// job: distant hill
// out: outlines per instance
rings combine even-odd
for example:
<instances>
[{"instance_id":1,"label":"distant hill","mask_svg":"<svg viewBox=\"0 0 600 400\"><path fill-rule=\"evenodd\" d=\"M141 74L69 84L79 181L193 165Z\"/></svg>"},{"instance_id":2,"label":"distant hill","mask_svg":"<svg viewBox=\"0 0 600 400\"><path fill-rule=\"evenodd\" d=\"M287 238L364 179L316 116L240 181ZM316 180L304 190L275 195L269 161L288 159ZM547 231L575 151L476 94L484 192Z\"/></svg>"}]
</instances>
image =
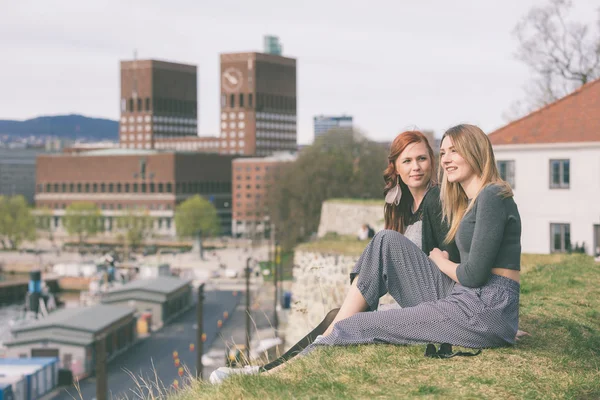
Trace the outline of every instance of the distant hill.
<instances>
[{"instance_id":1,"label":"distant hill","mask_svg":"<svg viewBox=\"0 0 600 400\"><path fill-rule=\"evenodd\" d=\"M107 140L118 140L118 122L113 120L87 117L73 114L74 115L52 116L45 116L23 121L7 120L0 120L0 135L5 134L24 136L34 135L41 136L45 135L68 139Z\"/></svg>"}]
</instances>

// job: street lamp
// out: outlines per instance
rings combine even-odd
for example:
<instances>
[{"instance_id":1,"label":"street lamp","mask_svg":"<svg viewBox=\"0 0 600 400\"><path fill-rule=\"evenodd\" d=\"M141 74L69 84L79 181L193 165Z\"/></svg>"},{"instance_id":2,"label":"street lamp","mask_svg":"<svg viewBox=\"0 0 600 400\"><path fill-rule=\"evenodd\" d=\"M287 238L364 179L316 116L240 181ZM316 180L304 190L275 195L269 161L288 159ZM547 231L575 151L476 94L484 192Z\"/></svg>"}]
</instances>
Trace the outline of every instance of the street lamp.
<instances>
[{"instance_id":1,"label":"street lamp","mask_svg":"<svg viewBox=\"0 0 600 400\"><path fill-rule=\"evenodd\" d=\"M249 363L250 357L250 325L251 321L250 314L250 278L252 270L252 266L251 265L252 261L256 262L252 257L248 257L246 261L245 275L246 281L246 358Z\"/></svg>"}]
</instances>

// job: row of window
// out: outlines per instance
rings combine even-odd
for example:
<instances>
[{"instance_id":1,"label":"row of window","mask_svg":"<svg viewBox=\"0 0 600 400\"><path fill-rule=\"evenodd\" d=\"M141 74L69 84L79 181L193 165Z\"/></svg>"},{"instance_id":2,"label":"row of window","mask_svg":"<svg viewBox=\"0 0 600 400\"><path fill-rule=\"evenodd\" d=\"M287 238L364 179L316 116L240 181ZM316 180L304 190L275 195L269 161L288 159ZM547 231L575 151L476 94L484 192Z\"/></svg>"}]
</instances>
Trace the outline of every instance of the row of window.
<instances>
[{"instance_id":1,"label":"row of window","mask_svg":"<svg viewBox=\"0 0 600 400\"><path fill-rule=\"evenodd\" d=\"M229 124L226 122L222 122L221 125L221 129L227 129L229 126L229 129L235 129L236 127L240 129L246 128L245 127L245 123L244 121L240 121L238 122L230 122Z\"/></svg>"},{"instance_id":2,"label":"row of window","mask_svg":"<svg viewBox=\"0 0 600 400\"><path fill-rule=\"evenodd\" d=\"M264 210L267 210L266 205L261 202L260 200L256 200L253 205L251 202L252 201L246 201L245 203L237 202L235 204L237 210L238 210L244 207L247 208L253 208L251 207L257 208L262 207L266 209Z\"/></svg>"},{"instance_id":3,"label":"row of window","mask_svg":"<svg viewBox=\"0 0 600 400\"><path fill-rule=\"evenodd\" d=\"M253 188L251 184L247 184L249 185L246 185L245 189L251 189ZM255 187L255 189L261 189L261 185L260 184L256 184ZM242 189L242 185L238 184L237 186L236 184L236 188L241 190Z\"/></svg>"},{"instance_id":4,"label":"row of window","mask_svg":"<svg viewBox=\"0 0 600 400\"><path fill-rule=\"evenodd\" d=\"M147 97L145 98L128 98L130 99L123 98L121 101L121 112L149 112L151 111L160 113L160 112L185 115L196 115L197 111L197 101L193 101L167 98L153 98Z\"/></svg>"},{"instance_id":5,"label":"row of window","mask_svg":"<svg viewBox=\"0 0 600 400\"><path fill-rule=\"evenodd\" d=\"M131 141L136 140L136 135L134 134L126 135L128 134L122 134L121 137L122 141L133 140ZM137 140L142 141L140 140L144 140L144 134L137 134ZM151 134L146 134L145 136L145 140L151 140Z\"/></svg>"},{"instance_id":6,"label":"row of window","mask_svg":"<svg viewBox=\"0 0 600 400\"><path fill-rule=\"evenodd\" d=\"M288 138L288 142L283 142L266 140L257 140L256 145L258 147L274 148L287 149L291 149L296 148L297 145L295 140L291 141L290 142Z\"/></svg>"},{"instance_id":7,"label":"row of window","mask_svg":"<svg viewBox=\"0 0 600 400\"><path fill-rule=\"evenodd\" d=\"M235 113L237 112L232 112L226 113L228 112L222 112L221 117L222 120L224 121L228 119L228 117L233 120L237 118L236 117L240 119L244 119L245 117L245 113L243 112Z\"/></svg>"},{"instance_id":8,"label":"row of window","mask_svg":"<svg viewBox=\"0 0 600 400\"><path fill-rule=\"evenodd\" d=\"M240 131L236 133L236 131L232 131L230 132L229 133L229 137L231 138L235 138L236 136L236 134L239 138L243 138L245 136L245 132L241 131ZM221 134L221 138L226 138L228 137L228 132L224 131Z\"/></svg>"},{"instance_id":9,"label":"row of window","mask_svg":"<svg viewBox=\"0 0 600 400\"><path fill-rule=\"evenodd\" d=\"M98 226L104 226L106 231L112 231L113 223L116 227L116 223L114 223L114 219L120 217L115 217L107 216L105 217L103 216L98 218ZM166 229L171 229L172 218L166 217L164 218L156 218L156 222L158 229L162 229L164 225ZM52 216L54 228L58 228L62 222L63 217L59 216Z\"/></svg>"},{"instance_id":10,"label":"row of window","mask_svg":"<svg viewBox=\"0 0 600 400\"><path fill-rule=\"evenodd\" d=\"M253 198L259 199L261 198L261 194L257 194L254 196L253 197L251 193L248 193L244 196L248 199L255 197ZM242 198L242 194L241 193L237 193L236 196L237 199L241 199Z\"/></svg>"},{"instance_id":11,"label":"row of window","mask_svg":"<svg viewBox=\"0 0 600 400\"><path fill-rule=\"evenodd\" d=\"M139 124L143 122L150 123L148 122L161 123L167 123L189 125L197 126L197 119L193 118L168 117L166 116L153 116L147 115L145 116L137 116L137 118L132 116L126 117L125 116L121 118L121 124L125 124L128 122L132 124L136 122Z\"/></svg>"},{"instance_id":12,"label":"row of window","mask_svg":"<svg viewBox=\"0 0 600 400\"><path fill-rule=\"evenodd\" d=\"M246 166L245 168L240 166L236 166L235 169L235 171L239 171L237 172L244 170L248 172L252 171L252 166ZM256 166L254 167L255 171L260 171L262 170L261 166ZM264 169L265 171L269 171L270 170L270 166L265 166Z\"/></svg>"},{"instance_id":13,"label":"row of window","mask_svg":"<svg viewBox=\"0 0 600 400\"><path fill-rule=\"evenodd\" d=\"M231 193L231 184L228 182L211 182L179 182L174 185L171 183L156 183L152 182L148 183L144 182L140 183L59 183L38 183L38 193L142 193L173 193L173 188L177 194L200 193Z\"/></svg>"},{"instance_id":14,"label":"row of window","mask_svg":"<svg viewBox=\"0 0 600 400\"><path fill-rule=\"evenodd\" d=\"M258 128L265 129L277 130L296 131L296 124L294 123L287 124L283 123L273 122L262 122L260 121L256 123L256 127Z\"/></svg>"},{"instance_id":15,"label":"row of window","mask_svg":"<svg viewBox=\"0 0 600 400\"><path fill-rule=\"evenodd\" d=\"M554 189L568 189L570 186L570 160L566 159L559 160L549 160L549 188ZM510 184L513 189L516 189L515 175L516 169L514 160L498 160L497 165L501 178Z\"/></svg>"},{"instance_id":16,"label":"row of window","mask_svg":"<svg viewBox=\"0 0 600 400\"><path fill-rule=\"evenodd\" d=\"M279 175L274 176L269 174L269 175L262 176L264 175L255 175L255 180L259 180L264 179L265 181L271 179L273 179ZM237 175L235 179L238 181L242 180L242 176L241 175ZM246 180L251 180L252 178L252 176L251 175L247 175L246 178Z\"/></svg>"},{"instance_id":17,"label":"row of window","mask_svg":"<svg viewBox=\"0 0 600 400\"><path fill-rule=\"evenodd\" d=\"M159 142L154 144L157 149L167 149L188 150L192 150L208 148L219 148L220 143L217 141L193 141L171 142ZM169 139L175 136L157 135L155 133L155 138L160 139Z\"/></svg>"},{"instance_id":18,"label":"row of window","mask_svg":"<svg viewBox=\"0 0 600 400\"><path fill-rule=\"evenodd\" d=\"M275 109L285 111L296 111L296 98L288 96L265 94L257 93L256 98L256 110L269 109ZM221 107L223 108L227 107L232 108L246 108L244 107L252 108L254 107L253 94L238 93L240 94L229 94L231 95L223 94L221 96Z\"/></svg>"},{"instance_id":19,"label":"row of window","mask_svg":"<svg viewBox=\"0 0 600 400\"><path fill-rule=\"evenodd\" d=\"M189 134L193 134L197 133L197 128L195 127L178 126L162 125L154 125L154 132L182 133ZM132 134L132 141L134 136L133 134L137 132L139 137L143 132L143 128L140 124L137 127L133 126L128 127L123 125L121 128L121 132L125 133L129 130ZM151 131L151 125L147 124L145 128L146 133ZM122 135L125 139L128 135Z\"/></svg>"},{"instance_id":20,"label":"row of window","mask_svg":"<svg viewBox=\"0 0 600 400\"><path fill-rule=\"evenodd\" d=\"M257 131L256 136L258 139L265 138L284 139L291 140L295 140L296 138L296 132L269 132Z\"/></svg>"},{"instance_id":21,"label":"row of window","mask_svg":"<svg viewBox=\"0 0 600 400\"><path fill-rule=\"evenodd\" d=\"M98 203L98 207L102 210L135 210L139 208L139 205L133 204L127 204L115 203L117 204L109 203ZM148 204L144 206L151 210L172 210L171 204ZM65 209L69 206L64 203L45 203L40 205L54 209Z\"/></svg>"},{"instance_id":22,"label":"row of window","mask_svg":"<svg viewBox=\"0 0 600 400\"><path fill-rule=\"evenodd\" d=\"M261 217L265 216L265 213L248 211L245 214L246 217L250 217L253 216L257 217ZM244 213L242 212L236 212L235 216L239 218L244 216Z\"/></svg>"},{"instance_id":23,"label":"row of window","mask_svg":"<svg viewBox=\"0 0 600 400\"><path fill-rule=\"evenodd\" d=\"M274 121L283 121L296 122L296 115L294 114L285 114L271 113L259 112L257 113L256 114L256 119L259 120Z\"/></svg>"},{"instance_id":24,"label":"row of window","mask_svg":"<svg viewBox=\"0 0 600 400\"><path fill-rule=\"evenodd\" d=\"M273 113L257 112L256 115L256 119L261 123L286 121L289 122L296 122L296 114L285 114ZM241 120L245 118L245 112L222 112L221 116L221 120L225 121L229 118L231 120L235 120L236 118Z\"/></svg>"}]
</instances>

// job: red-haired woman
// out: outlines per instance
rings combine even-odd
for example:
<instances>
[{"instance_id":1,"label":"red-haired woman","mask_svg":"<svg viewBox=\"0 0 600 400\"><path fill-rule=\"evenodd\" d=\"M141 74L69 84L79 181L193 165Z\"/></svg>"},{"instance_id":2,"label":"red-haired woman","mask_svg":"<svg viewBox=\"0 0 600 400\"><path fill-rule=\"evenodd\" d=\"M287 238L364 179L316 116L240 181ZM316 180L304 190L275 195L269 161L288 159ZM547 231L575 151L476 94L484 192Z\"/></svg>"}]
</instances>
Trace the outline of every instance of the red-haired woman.
<instances>
[{"instance_id":1,"label":"red-haired woman","mask_svg":"<svg viewBox=\"0 0 600 400\"><path fill-rule=\"evenodd\" d=\"M351 288L341 308L333 310L328 314L320 325L278 359L262 367L247 367L243 369L220 368L211 375L210 381L217 384L231 374L250 374L271 370L301 352L321 334L329 335L335 323L364 311L378 309L379 298L389 292L401 307L410 307L423 302L437 300L453 287L453 281L436 268L408 268L398 253L405 253L404 257L416 258L418 254L425 255L437 248L445 252L452 261L459 262L459 254L454 242L444 243L448 230L447 224L443 222L439 187L435 184L433 151L426 137L420 131L407 131L398 135L392 143L388 159L388 167L384 170L385 230L376 235L356 264L350 275ZM423 282L436 282L436 285L424 285ZM380 260L376 265L372 261L374 257Z\"/></svg>"}]
</instances>

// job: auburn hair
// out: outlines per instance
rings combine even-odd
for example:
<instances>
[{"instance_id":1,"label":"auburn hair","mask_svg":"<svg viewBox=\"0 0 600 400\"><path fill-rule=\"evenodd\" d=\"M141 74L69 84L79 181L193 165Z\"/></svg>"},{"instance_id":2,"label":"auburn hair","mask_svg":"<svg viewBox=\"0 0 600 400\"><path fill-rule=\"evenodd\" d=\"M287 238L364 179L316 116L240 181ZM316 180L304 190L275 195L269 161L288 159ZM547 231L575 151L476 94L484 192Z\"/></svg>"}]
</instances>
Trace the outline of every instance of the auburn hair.
<instances>
[{"instance_id":1,"label":"auburn hair","mask_svg":"<svg viewBox=\"0 0 600 400\"><path fill-rule=\"evenodd\" d=\"M388 165L382 174L385 182L384 193L384 197L390 190L394 189L397 183L399 182L402 193L401 199L398 205L385 203L384 212L385 229L395 230L404 234L408 219L412 215L411 210L414 200L412 195L406 184L400 179L395 166L396 160L405 149L410 145L416 143L424 143L427 149L430 160L433 170L434 157L433 150L427 138L422 132L414 130L415 131L405 131L396 136L390 147L390 152L388 156ZM435 174L430 178L433 180Z\"/></svg>"}]
</instances>

